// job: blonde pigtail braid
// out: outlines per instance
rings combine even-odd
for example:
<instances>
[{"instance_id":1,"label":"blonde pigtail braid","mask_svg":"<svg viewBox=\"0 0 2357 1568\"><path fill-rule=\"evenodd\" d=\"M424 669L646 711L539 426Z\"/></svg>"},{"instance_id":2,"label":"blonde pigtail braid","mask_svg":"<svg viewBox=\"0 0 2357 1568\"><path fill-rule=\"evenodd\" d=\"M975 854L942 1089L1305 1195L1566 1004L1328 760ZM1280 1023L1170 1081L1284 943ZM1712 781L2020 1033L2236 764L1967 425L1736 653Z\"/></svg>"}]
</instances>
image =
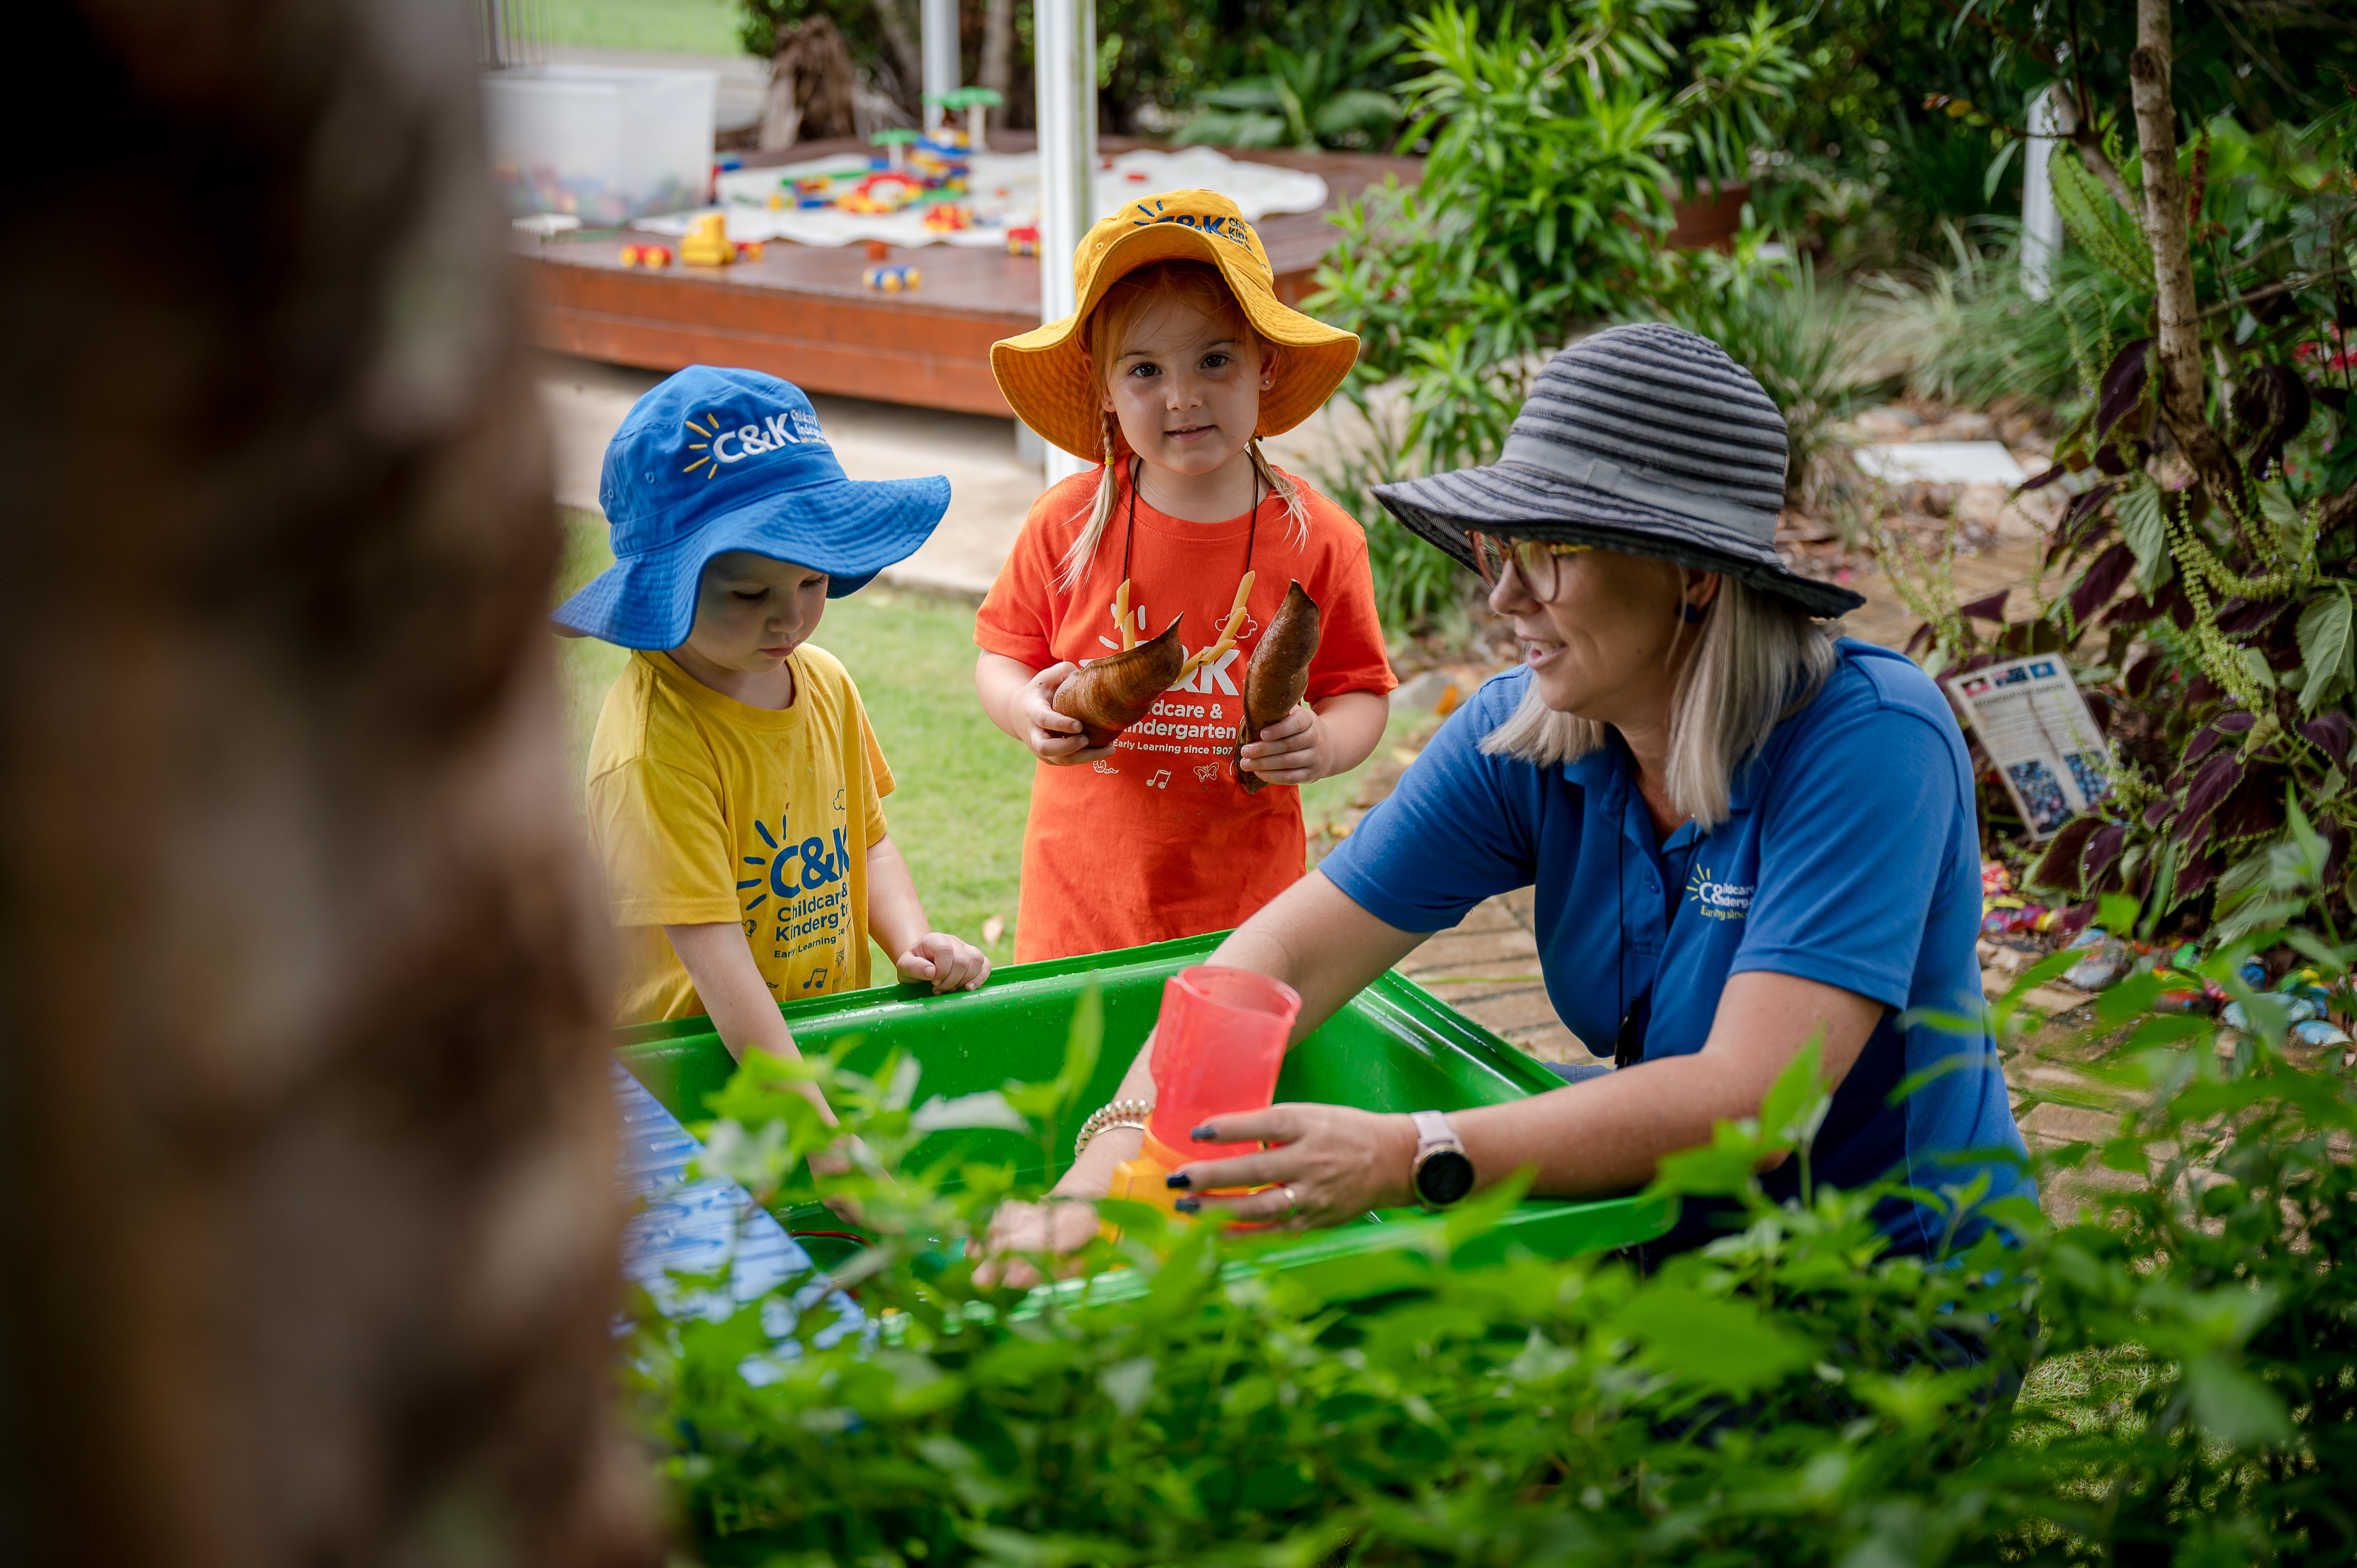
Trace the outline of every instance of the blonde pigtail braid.
<instances>
[{"instance_id":1,"label":"blonde pigtail braid","mask_svg":"<svg viewBox=\"0 0 2357 1568\"><path fill-rule=\"evenodd\" d=\"M1258 437L1254 436L1247 445L1254 468L1271 493L1282 499L1284 514L1292 525L1296 548L1306 548L1309 535L1309 515L1297 486L1288 478L1275 470L1263 453Z\"/></svg>"},{"instance_id":2,"label":"blonde pigtail braid","mask_svg":"<svg viewBox=\"0 0 2357 1568\"><path fill-rule=\"evenodd\" d=\"M1069 593L1077 589L1092 574L1094 555L1114 510L1118 484L1115 470L1116 456L1114 416L1106 412L1102 421L1103 466L1085 526L1060 563L1059 588Z\"/></svg>"}]
</instances>

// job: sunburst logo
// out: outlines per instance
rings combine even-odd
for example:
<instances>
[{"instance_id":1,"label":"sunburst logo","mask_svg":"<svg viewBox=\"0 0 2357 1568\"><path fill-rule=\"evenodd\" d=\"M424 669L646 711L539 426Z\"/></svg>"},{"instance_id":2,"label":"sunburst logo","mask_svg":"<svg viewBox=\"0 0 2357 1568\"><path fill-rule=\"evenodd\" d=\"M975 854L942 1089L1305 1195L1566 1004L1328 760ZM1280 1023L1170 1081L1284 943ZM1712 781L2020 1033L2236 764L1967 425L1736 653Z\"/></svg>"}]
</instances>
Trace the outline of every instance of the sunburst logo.
<instances>
[{"instance_id":1,"label":"sunburst logo","mask_svg":"<svg viewBox=\"0 0 2357 1568\"><path fill-rule=\"evenodd\" d=\"M1706 917L1722 921L1746 918L1757 885L1735 885L1714 880L1707 867L1697 865L1689 875L1685 891Z\"/></svg>"},{"instance_id":2,"label":"sunburst logo","mask_svg":"<svg viewBox=\"0 0 2357 1568\"><path fill-rule=\"evenodd\" d=\"M749 889L761 889L744 908L744 914L750 915L770 898L771 893L767 886L774 873L772 857L783 860L779 854L780 842L764 822L757 819L753 824L755 832L772 854L769 855L748 855L741 857L745 865L759 868L749 879L738 882L736 886L740 894ZM780 813L780 832L785 829L786 816Z\"/></svg>"},{"instance_id":3,"label":"sunburst logo","mask_svg":"<svg viewBox=\"0 0 2357 1568\"><path fill-rule=\"evenodd\" d=\"M717 434L717 421L714 421L715 428L707 429L691 417L683 421L688 428L705 437L704 441L688 443L688 451L704 452L705 456L696 458L682 471L686 474L692 474L709 466L706 478L716 478L721 469L710 455L709 444Z\"/></svg>"}]
</instances>

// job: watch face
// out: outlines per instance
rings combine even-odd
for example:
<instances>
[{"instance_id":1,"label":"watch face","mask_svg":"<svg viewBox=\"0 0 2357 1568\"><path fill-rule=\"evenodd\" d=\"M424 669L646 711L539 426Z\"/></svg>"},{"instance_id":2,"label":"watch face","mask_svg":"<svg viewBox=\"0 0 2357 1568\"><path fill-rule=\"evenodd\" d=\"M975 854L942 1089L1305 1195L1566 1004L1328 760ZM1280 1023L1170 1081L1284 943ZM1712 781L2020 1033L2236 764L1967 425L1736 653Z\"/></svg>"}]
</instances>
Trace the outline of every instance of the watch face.
<instances>
[{"instance_id":1,"label":"watch face","mask_svg":"<svg viewBox=\"0 0 2357 1568\"><path fill-rule=\"evenodd\" d=\"M1415 1172L1415 1184L1421 1200L1431 1206L1443 1207L1453 1204L1468 1195L1474 1186L1474 1172L1469 1159L1461 1153L1444 1149L1433 1153L1423 1161Z\"/></svg>"}]
</instances>

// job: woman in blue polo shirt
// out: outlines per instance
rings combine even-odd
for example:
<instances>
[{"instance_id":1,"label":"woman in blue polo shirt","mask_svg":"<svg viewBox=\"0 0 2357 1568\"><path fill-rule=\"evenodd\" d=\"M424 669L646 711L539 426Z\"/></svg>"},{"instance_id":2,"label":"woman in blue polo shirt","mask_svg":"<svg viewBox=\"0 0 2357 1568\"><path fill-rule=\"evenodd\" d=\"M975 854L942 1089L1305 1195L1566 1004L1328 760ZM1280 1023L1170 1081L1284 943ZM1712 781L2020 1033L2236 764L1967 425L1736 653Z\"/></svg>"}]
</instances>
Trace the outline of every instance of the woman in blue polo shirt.
<instances>
[{"instance_id":1,"label":"woman in blue polo shirt","mask_svg":"<svg viewBox=\"0 0 2357 1568\"><path fill-rule=\"evenodd\" d=\"M1478 570L1525 649L1524 666L1492 679L1446 724L1395 789L1319 867L1247 921L1211 959L1284 979L1305 998L1297 1040L1433 932L1452 927L1482 898L1534 884L1536 940L1551 1000L1568 1027L1616 1065L1567 1070L1565 1089L1512 1104L1405 1117L1303 1103L1217 1119L1218 1140L1269 1140L1264 1153L1183 1166L1171 1183L1200 1189L1275 1184L1226 1204L1239 1218L1312 1226L1417 1199L1437 1205L1534 1165L1535 1193L1570 1197L1629 1190L1649 1180L1663 1155L1706 1143L1715 1122L1756 1114L1769 1085L1818 1031L1836 1090L1813 1149L1815 1177L1851 1187L1895 1176L1932 1191L1990 1172L1989 1197L2030 1192L1997 1057L1984 1032L1957 1036L1915 1016L1978 1015L1978 851L1967 757L1954 718L1931 681L1906 658L1835 636L1816 619L1857 607L1857 595L1789 573L1772 546L1787 459L1784 421L1754 381L1707 339L1662 325L1598 332L1545 365L1495 465L1383 487L1378 496L1413 531ZM1102 1196L1114 1164L1135 1152L1135 1110L1154 1092L1144 1050L1060 1193ZM1026 1251L1083 1238L1084 1213L1017 1209L997 1225L999 1243ZM1941 1223L1927 1208L1892 1204L1885 1227L1900 1250L1933 1250ZM1895 1085L1963 1056L1895 1106ZM1668 1243L1706 1240L1707 1218L1695 1216ZM1793 1190L1796 1165L1769 1175L1770 1192Z\"/></svg>"}]
</instances>

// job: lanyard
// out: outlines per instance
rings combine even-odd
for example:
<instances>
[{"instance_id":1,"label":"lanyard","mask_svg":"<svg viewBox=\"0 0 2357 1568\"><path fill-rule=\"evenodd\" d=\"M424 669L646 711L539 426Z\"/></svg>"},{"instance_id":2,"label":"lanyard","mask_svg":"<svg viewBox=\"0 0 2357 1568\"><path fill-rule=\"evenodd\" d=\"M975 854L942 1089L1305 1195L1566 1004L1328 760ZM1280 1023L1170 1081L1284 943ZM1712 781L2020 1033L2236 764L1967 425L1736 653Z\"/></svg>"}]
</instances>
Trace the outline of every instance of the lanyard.
<instances>
[{"instance_id":1,"label":"lanyard","mask_svg":"<svg viewBox=\"0 0 2357 1568\"><path fill-rule=\"evenodd\" d=\"M1131 561L1135 530L1135 520L1143 461L1142 457L1134 457L1131 470L1121 581L1131 582ZM1258 513L1265 499L1259 495L1259 479L1256 473L1254 478L1256 499L1250 511L1246 551L1243 571L1250 573L1255 545Z\"/></svg>"}]
</instances>

